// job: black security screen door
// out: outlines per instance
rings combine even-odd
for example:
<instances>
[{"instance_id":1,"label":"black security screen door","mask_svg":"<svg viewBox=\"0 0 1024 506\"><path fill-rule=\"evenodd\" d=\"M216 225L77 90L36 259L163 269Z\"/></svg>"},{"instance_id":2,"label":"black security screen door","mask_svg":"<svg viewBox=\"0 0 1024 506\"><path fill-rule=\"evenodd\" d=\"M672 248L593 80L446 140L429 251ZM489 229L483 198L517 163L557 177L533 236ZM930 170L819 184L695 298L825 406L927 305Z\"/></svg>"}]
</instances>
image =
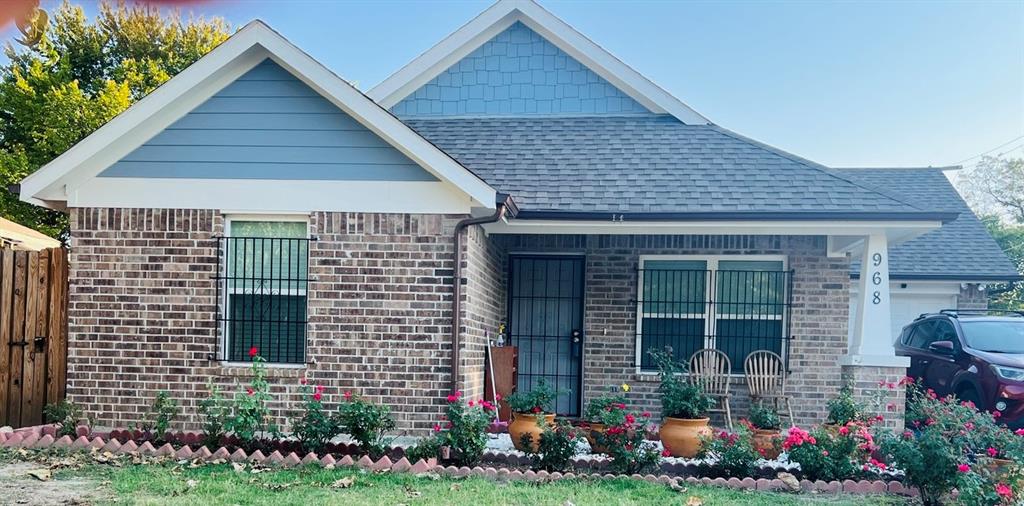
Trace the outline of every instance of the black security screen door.
<instances>
[{"instance_id":1,"label":"black security screen door","mask_svg":"<svg viewBox=\"0 0 1024 506\"><path fill-rule=\"evenodd\" d=\"M580 397L583 341L582 328L583 320L584 258L576 256L510 256L509 287L509 333L511 344L518 347L518 389L528 390L543 377L549 384L567 392L558 398L553 408L556 413L566 416L578 416L580 412Z\"/></svg>"}]
</instances>

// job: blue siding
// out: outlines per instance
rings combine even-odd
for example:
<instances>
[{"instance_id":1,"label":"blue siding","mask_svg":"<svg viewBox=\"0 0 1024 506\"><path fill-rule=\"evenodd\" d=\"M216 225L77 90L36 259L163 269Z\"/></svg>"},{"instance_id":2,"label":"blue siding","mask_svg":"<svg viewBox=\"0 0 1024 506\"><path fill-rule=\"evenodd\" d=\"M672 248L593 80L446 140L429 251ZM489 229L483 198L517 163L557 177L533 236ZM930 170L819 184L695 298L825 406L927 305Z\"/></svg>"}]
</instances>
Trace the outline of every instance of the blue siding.
<instances>
[{"instance_id":1,"label":"blue siding","mask_svg":"<svg viewBox=\"0 0 1024 506\"><path fill-rule=\"evenodd\" d=\"M484 44L392 108L392 112L401 117L555 114L621 114L650 113L643 106L520 22L516 23Z\"/></svg>"},{"instance_id":2,"label":"blue siding","mask_svg":"<svg viewBox=\"0 0 1024 506\"><path fill-rule=\"evenodd\" d=\"M278 65L268 59L232 83L150 140L101 173L100 177L326 180L433 181L437 179Z\"/></svg>"}]
</instances>

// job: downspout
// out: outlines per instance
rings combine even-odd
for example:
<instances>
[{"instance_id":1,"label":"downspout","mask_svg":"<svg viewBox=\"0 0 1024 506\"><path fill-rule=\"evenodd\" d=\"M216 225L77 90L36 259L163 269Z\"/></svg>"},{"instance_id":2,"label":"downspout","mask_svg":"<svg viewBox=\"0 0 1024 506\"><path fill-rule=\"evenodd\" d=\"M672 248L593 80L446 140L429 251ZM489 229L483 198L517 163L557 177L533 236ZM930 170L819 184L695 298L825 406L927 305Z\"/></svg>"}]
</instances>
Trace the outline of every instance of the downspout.
<instances>
[{"instance_id":1,"label":"downspout","mask_svg":"<svg viewBox=\"0 0 1024 506\"><path fill-rule=\"evenodd\" d=\"M462 279L461 257L462 231L469 226L496 222L504 218L507 208L506 202L500 202L492 215L461 220L454 227L454 241L453 296L451 323L451 392L458 391L460 350L461 345L460 338Z\"/></svg>"}]
</instances>

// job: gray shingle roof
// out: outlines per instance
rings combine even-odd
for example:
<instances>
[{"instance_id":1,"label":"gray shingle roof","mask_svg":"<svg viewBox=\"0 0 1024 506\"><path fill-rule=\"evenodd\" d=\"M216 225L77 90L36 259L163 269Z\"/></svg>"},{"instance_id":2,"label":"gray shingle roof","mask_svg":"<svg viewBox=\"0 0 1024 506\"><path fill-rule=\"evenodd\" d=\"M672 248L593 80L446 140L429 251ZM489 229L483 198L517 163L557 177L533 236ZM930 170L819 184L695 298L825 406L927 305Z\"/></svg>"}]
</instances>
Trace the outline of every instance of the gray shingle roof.
<instances>
[{"instance_id":1,"label":"gray shingle roof","mask_svg":"<svg viewBox=\"0 0 1024 506\"><path fill-rule=\"evenodd\" d=\"M956 220L913 240L893 246L890 252L890 276L895 279L921 278L988 281L1020 277L1014 266L945 176L941 169L929 168L902 169L834 169L839 173L874 186L884 185L898 191L917 206L938 211L960 212ZM853 268L855 274L860 271L856 262Z\"/></svg>"},{"instance_id":2,"label":"gray shingle roof","mask_svg":"<svg viewBox=\"0 0 1024 506\"><path fill-rule=\"evenodd\" d=\"M815 213L919 213L923 210L881 189L711 125L687 125L667 116L640 115L612 117L483 118L407 119L406 123L497 189L512 196L523 212L597 213L801 213L809 216Z\"/></svg>"}]
</instances>

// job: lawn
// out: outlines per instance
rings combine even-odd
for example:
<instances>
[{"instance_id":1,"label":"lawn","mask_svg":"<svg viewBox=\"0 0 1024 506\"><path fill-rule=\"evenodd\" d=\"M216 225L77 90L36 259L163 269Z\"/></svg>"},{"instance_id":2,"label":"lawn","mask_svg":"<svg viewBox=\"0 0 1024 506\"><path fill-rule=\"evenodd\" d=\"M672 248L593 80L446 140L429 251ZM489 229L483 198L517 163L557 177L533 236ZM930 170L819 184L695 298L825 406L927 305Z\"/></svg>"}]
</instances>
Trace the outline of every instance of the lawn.
<instances>
[{"instance_id":1,"label":"lawn","mask_svg":"<svg viewBox=\"0 0 1024 506\"><path fill-rule=\"evenodd\" d=\"M455 504L492 505L583 505L636 504L681 505L770 504L774 506L825 504L832 505L897 505L905 502L892 497L818 496L736 491L709 487L689 487L685 490L674 490L666 486L624 479L605 481L570 480L544 484L534 484L522 482L498 483L481 479L455 479L387 473L369 473L351 469L326 469L309 467L292 470L234 469L231 464L208 465L192 468L186 465L165 465L91 466L58 473L56 479L90 477L110 489L105 500L120 504L201 505L370 504L401 505Z\"/></svg>"}]
</instances>

